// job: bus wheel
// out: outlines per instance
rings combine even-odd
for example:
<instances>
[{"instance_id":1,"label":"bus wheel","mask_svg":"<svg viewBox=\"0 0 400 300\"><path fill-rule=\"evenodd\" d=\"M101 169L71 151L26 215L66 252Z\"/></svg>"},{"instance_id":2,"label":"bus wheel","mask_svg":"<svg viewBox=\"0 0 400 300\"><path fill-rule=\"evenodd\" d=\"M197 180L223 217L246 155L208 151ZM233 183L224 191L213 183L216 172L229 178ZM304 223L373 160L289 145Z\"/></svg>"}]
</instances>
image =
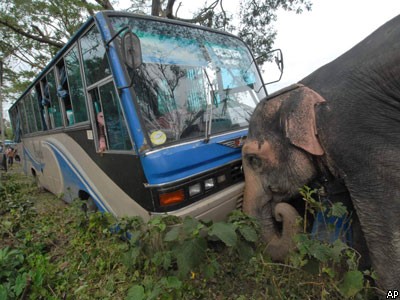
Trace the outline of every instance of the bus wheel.
<instances>
[{"instance_id":1,"label":"bus wheel","mask_svg":"<svg viewBox=\"0 0 400 300\"><path fill-rule=\"evenodd\" d=\"M89 199L83 200L83 208L85 211L93 213L98 211L98 208L94 200L90 195L88 198Z\"/></svg>"},{"instance_id":2,"label":"bus wheel","mask_svg":"<svg viewBox=\"0 0 400 300\"><path fill-rule=\"evenodd\" d=\"M42 189L42 187L40 183L39 178L37 175L35 170L33 169L31 169L31 173L34 179L35 184L37 188Z\"/></svg>"}]
</instances>

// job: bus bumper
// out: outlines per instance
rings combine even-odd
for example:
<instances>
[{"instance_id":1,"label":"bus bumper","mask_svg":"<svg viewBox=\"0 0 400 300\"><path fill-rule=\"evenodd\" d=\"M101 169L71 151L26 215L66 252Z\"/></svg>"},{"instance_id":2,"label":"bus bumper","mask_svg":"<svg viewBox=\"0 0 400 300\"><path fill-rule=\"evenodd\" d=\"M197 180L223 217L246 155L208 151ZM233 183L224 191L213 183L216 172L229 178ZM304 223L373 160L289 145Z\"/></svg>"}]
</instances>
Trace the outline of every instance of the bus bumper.
<instances>
[{"instance_id":1,"label":"bus bumper","mask_svg":"<svg viewBox=\"0 0 400 300\"><path fill-rule=\"evenodd\" d=\"M199 219L206 221L209 220L215 221L219 221L226 220L228 214L233 210L241 208L243 197L244 182L240 182L235 184L205 198L188 206L172 212L164 213L152 213L153 216L160 215L167 215L165 214L174 215L180 217L190 216Z\"/></svg>"}]
</instances>

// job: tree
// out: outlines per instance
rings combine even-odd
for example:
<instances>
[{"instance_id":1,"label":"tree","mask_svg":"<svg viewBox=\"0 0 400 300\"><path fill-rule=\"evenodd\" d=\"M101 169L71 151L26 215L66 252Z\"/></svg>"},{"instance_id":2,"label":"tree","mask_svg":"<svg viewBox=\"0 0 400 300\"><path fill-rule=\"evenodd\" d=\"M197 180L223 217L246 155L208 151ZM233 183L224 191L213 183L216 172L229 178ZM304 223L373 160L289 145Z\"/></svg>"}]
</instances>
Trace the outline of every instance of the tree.
<instances>
[{"instance_id":1,"label":"tree","mask_svg":"<svg viewBox=\"0 0 400 300\"><path fill-rule=\"evenodd\" d=\"M28 83L47 63L89 16L101 10L111 10L118 7L118 1L97 0L10 0L0 2L0 38L2 42L0 46L0 61L6 57L4 75L7 86L3 93L9 98L24 89ZM276 32L272 25L277 17L277 10L281 8L285 10L300 13L305 9L311 10L311 0L265 0L261 1L249 0L236 0L238 11L226 10L227 4L221 0L206 0L202 6L189 18L180 18L180 10L183 5L189 5L193 0L184 0L177 2L173 0L130 0L130 6L124 10L169 18L206 26L230 32L238 35L251 47L256 56L260 57L259 63L267 60L267 53L272 47Z\"/></svg>"}]
</instances>

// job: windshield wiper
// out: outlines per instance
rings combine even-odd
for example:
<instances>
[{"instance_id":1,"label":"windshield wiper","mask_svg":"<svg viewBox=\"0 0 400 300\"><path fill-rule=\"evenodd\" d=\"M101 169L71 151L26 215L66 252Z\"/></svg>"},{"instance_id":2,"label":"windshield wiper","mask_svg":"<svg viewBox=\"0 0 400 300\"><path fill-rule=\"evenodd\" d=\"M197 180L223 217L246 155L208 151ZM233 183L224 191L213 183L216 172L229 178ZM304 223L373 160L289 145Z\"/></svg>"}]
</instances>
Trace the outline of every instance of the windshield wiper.
<instances>
[{"instance_id":1,"label":"windshield wiper","mask_svg":"<svg viewBox=\"0 0 400 300\"><path fill-rule=\"evenodd\" d=\"M205 137L204 142L207 143L209 142L211 133L213 116L212 115L213 107L213 103L215 99L216 95L212 82L207 71L207 67L203 69L206 76L209 88L210 88L211 92L211 100L209 105L207 102L206 115L206 120ZM209 92L208 94L207 92L207 98L208 96Z\"/></svg>"}]
</instances>

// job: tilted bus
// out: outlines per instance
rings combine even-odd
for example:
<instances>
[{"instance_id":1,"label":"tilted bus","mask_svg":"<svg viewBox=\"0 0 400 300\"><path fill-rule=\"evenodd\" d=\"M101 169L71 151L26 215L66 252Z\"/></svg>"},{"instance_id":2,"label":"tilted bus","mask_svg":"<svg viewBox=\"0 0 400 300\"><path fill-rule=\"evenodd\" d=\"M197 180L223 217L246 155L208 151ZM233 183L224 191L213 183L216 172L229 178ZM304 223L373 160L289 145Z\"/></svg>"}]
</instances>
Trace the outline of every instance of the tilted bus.
<instances>
[{"instance_id":1,"label":"tilted bus","mask_svg":"<svg viewBox=\"0 0 400 300\"><path fill-rule=\"evenodd\" d=\"M246 136L249 118L256 105L266 94L259 70L249 49L240 39L230 34L171 20L106 10L90 18L56 55L9 110L16 139L23 143L23 171L36 177L38 184L68 202L78 198L85 200L90 208L111 213L118 217L138 215L147 220L151 215L170 214L207 219L220 219L240 204L243 192L243 175L241 171L241 145Z\"/></svg>"}]
</instances>

